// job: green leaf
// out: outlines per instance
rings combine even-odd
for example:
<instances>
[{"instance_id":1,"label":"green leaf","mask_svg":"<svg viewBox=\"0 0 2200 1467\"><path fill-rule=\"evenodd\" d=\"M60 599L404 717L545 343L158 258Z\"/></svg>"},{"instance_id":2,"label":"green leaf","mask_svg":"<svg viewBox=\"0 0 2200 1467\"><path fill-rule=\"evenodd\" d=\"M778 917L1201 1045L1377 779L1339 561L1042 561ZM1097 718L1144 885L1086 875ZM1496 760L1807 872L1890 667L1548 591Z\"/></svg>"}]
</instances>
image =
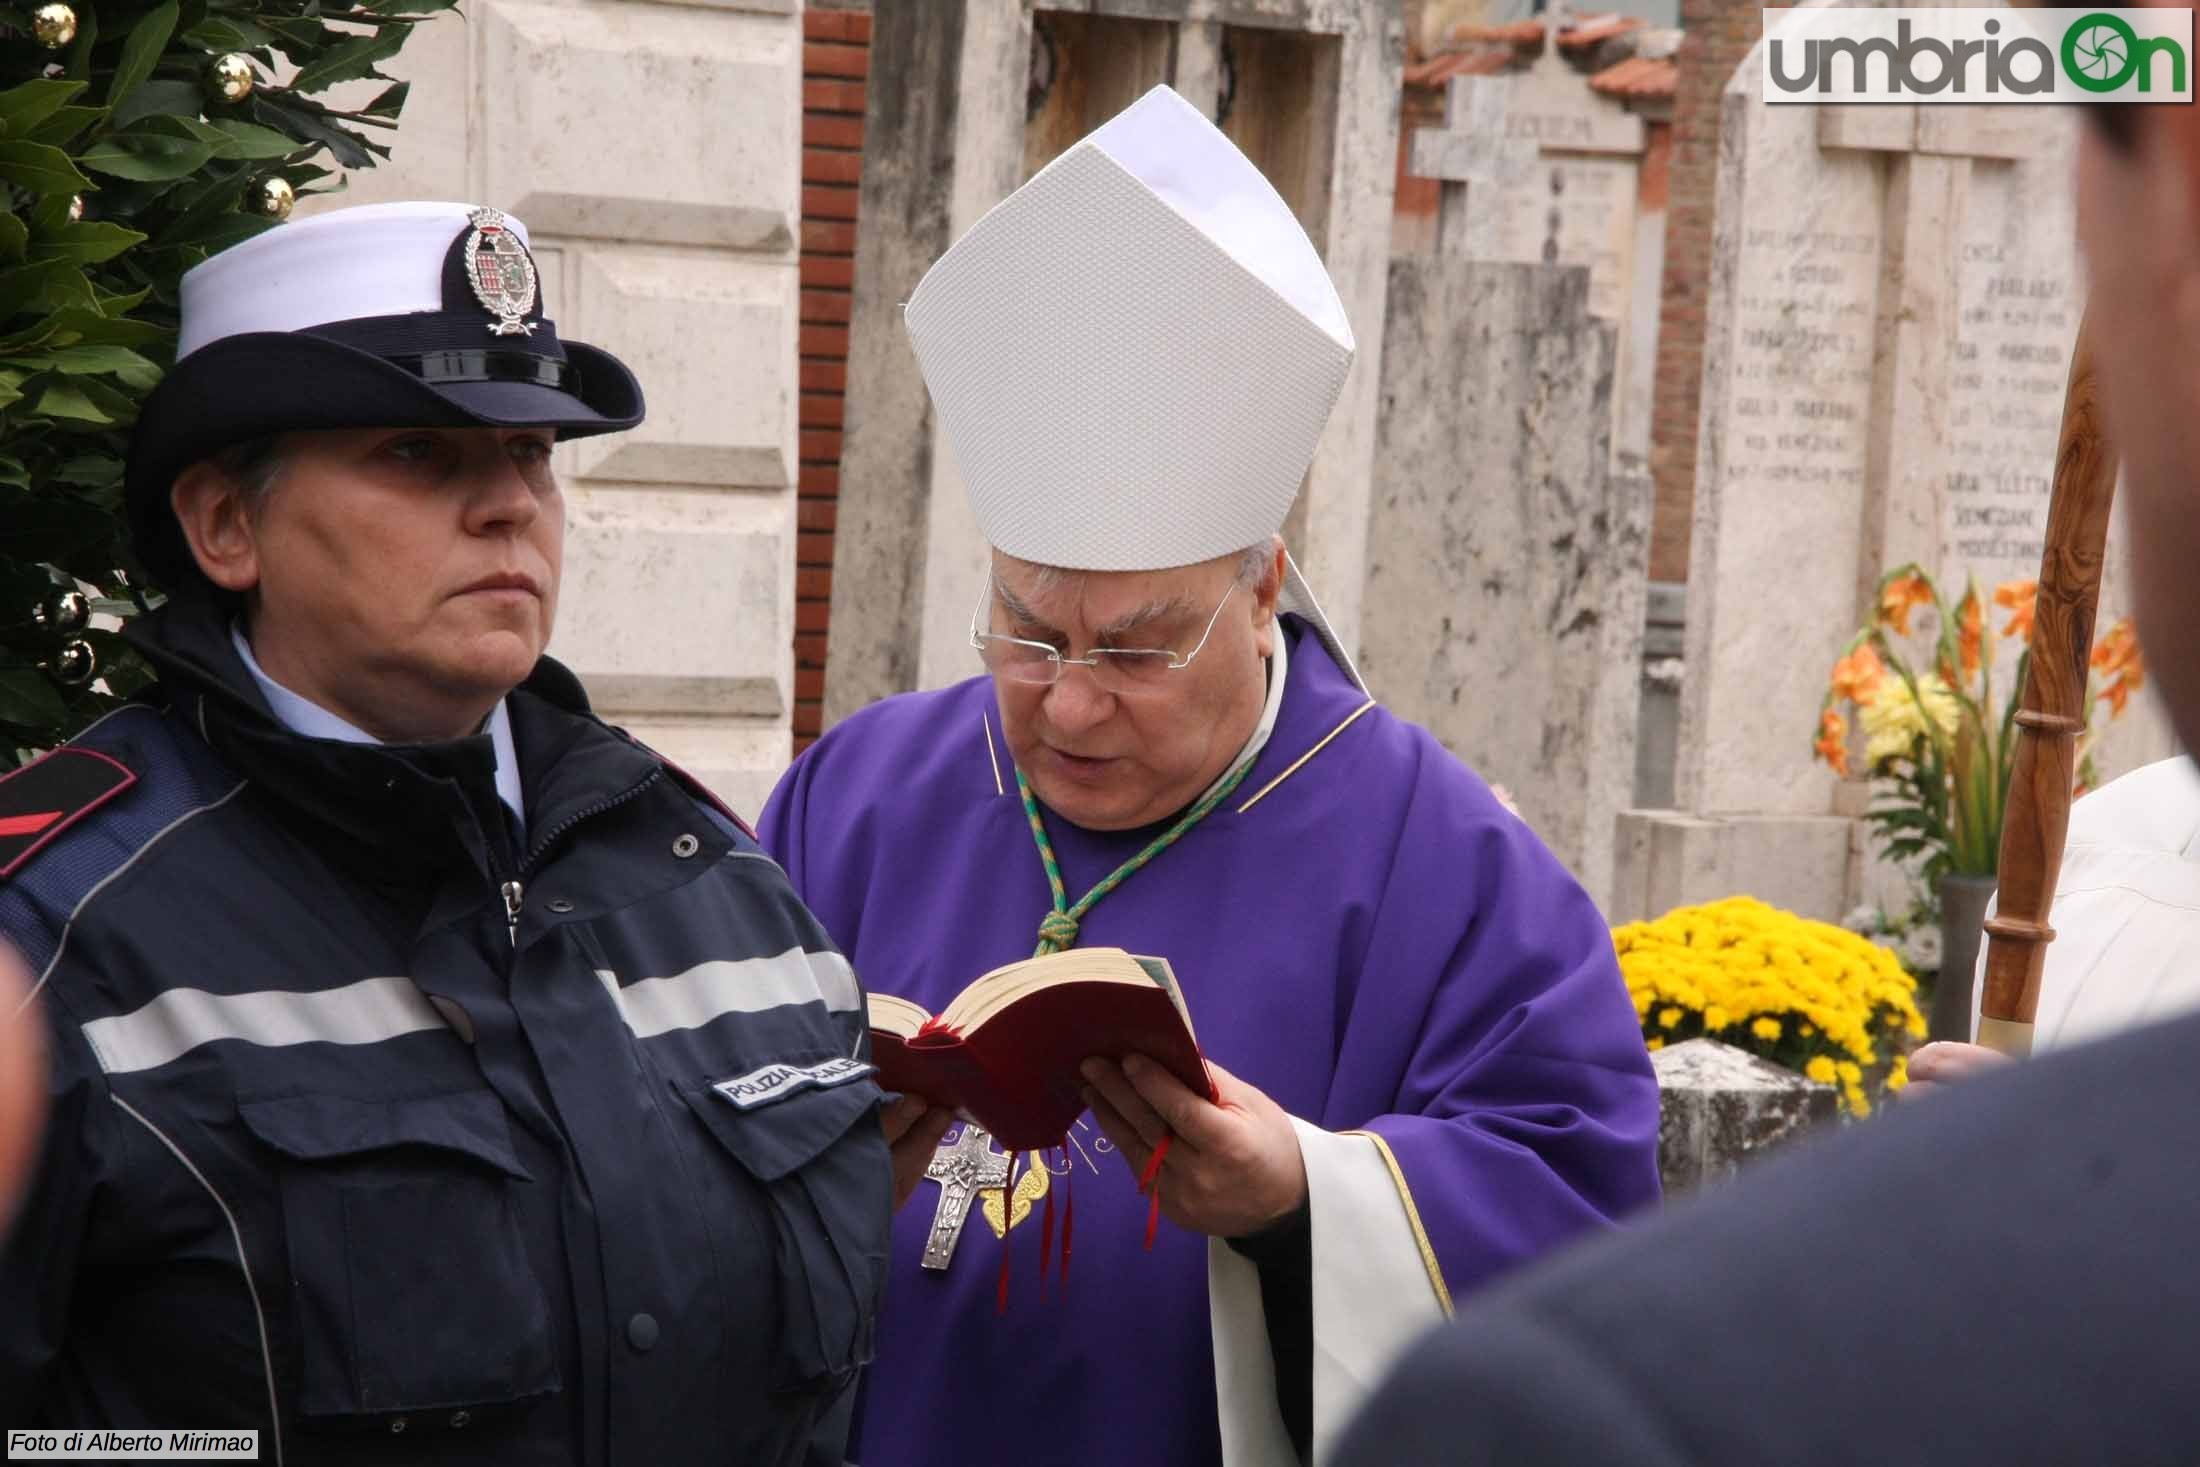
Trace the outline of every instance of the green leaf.
<instances>
[{"instance_id":1,"label":"green leaf","mask_svg":"<svg viewBox=\"0 0 2200 1467\"><path fill-rule=\"evenodd\" d=\"M326 146L337 163L346 169L372 166L373 158L360 139L300 106L278 104L263 98L255 98L255 115L262 121L306 142Z\"/></svg>"},{"instance_id":2,"label":"green leaf","mask_svg":"<svg viewBox=\"0 0 2200 1467\"><path fill-rule=\"evenodd\" d=\"M163 242L164 248L171 247L198 252L201 258L221 251L274 227L280 221L258 214L237 213L218 216L186 236L172 235Z\"/></svg>"},{"instance_id":3,"label":"green leaf","mask_svg":"<svg viewBox=\"0 0 2200 1467\"><path fill-rule=\"evenodd\" d=\"M91 106L66 106L56 110L53 114L27 133L24 140L59 147L66 145L87 127L105 117L105 109Z\"/></svg>"},{"instance_id":4,"label":"green leaf","mask_svg":"<svg viewBox=\"0 0 2200 1467\"><path fill-rule=\"evenodd\" d=\"M205 96L199 85L193 81L164 78L147 82L133 91L127 99L112 108L111 125L119 130L143 118L155 116L196 117L205 107Z\"/></svg>"},{"instance_id":5,"label":"green leaf","mask_svg":"<svg viewBox=\"0 0 2200 1467\"><path fill-rule=\"evenodd\" d=\"M60 109L85 88L83 82L60 79L33 79L0 93L0 136L21 137Z\"/></svg>"},{"instance_id":6,"label":"green leaf","mask_svg":"<svg viewBox=\"0 0 2200 1467\"><path fill-rule=\"evenodd\" d=\"M99 38L98 6L88 4L77 8L78 21L77 35L69 50L66 73L69 78L84 81L90 78L93 49Z\"/></svg>"},{"instance_id":7,"label":"green leaf","mask_svg":"<svg viewBox=\"0 0 2200 1467\"><path fill-rule=\"evenodd\" d=\"M103 426L111 425L114 420L95 403L82 384L69 381L54 381L49 383L32 410L50 417L88 422Z\"/></svg>"},{"instance_id":8,"label":"green leaf","mask_svg":"<svg viewBox=\"0 0 2200 1467\"><path fill-rule=\"evenodd\" d=\"M15 382L0 377L0 413L22 399L22 394Z\"/></svg>"},{"instance_id":9,"label":"green leaf","mask_svg":"<svg viewBox=\"0 0 2200 1467\"><path fill-rule=\"evenodd\" d=\"M123 466L120 460L104 455L87 455L70 459L51 470L47 476L49 482L87 488L97 488L111 485L123 476Z\"/></svg>"},{"instance_id":10,"label":"green leaf","mask_svg":"<svg viewBox=\"0 0 2200 1467\"><path fill-rule=\"evenodd\" d=\"M126 39L107 93L107 104L113 108L150 77L175 30L179 14L178 0L169 0L149 12L134 26Z\"/></svg>"},{"instance_id":11,"label":"green leaf","mask_svg":"<svg viewBox=\"0 0 2200 1467\"><path fill-rule=\"evenodd\" d=\"M148 370L158 374L154 364L138 354L120 346L79 344L21 358L22 365L33 369L54 371L66 375L80 375L92 373L141 373Z\"/></svg>"},{"instance_id":12,"label":"green leaf","mask_svg":"<svg viewBox=\"0 0 2200 1467\"><path fill-rule=\"evenodd\" d=\"M359 111L366 115L396 119L400 114L409 94L410 81L400 81L387 88Z\"/></svg>"},{"instance_id":13,"label":"green leaf","mask_svg":"<svg viewBox=\"0 0 2200 1467\"><path fill-rule=\"evenodd\" d=\"M0 141L0 178L36 195L73 194L91 187L91 182L58 147L21 140Z\"/></svg>"},{"instance_id":14,"label":"green leaf","mask_svg":"<svg viewBox=\"0 0 2200 1467\"><path fill-rule=\"evenodd\" d=\"M9 264L19 264L25 260L29 236L28 226L13 212L0 214L0 261Z\"/></svg>"},{"instance_id":15,"label":"green leaf","mask_svg":"<svg viewBox=\"0 0 2200 1467\"><path fill-rule=\"evenodd\" d=\"M299 142L276 130L241 121L223 119L214 121L209 126L225 140L217 145L216 157L225 159L256 161L287 157L303 150Z\"/></svg>"},{"instance_id":16,"label":"green leaf","mask_svg":"<svg viewBox=\"0 0 2200 1467\"><path fill-rule=\"evenodd\" d=\"M289 90L310 94L343 82L376 76L375 65L398 54L408 36L407 28L397 27L380 30L371 35L354 37L335 46L302 67L289 84Z\"/></svg>"},{"instance_id":17,"label":"green leaf","mask_svg":"<svg viewBox=\"0 0 2200 1467\"><path fill-rule=\"evenodd\" d=\"M193 46L214 53L251 50L275 44L275 34L245 15L225 15L211 15L183 33L182 39Z\"/></svg>"},{"instance_id":18,"label":"green leaf","mask_svg":"<svg viewBox=\"0 0 2200 1467\"><path fill-rule=\"evenodd\" d=\"M65 260L28 265L0 272L0 321L5 321L17 312L33 306L46 298L48 292L65 277L72 276L81 280L81 271Z\"/></svg>"},{"instance_id":19,"label":"green leaf","mask_svg":"<svg viewBox=\"0 0 2200 1467\"><path fill-rule=\"evenodd\" d=\"M11 660L0 664L0 720L36 728L57 725L67 717L67 708L57 688L38 669Z\"/></svg>"},{"instance_id":20,"label":"green leaf","mask_svg":"<svg viewBox=\"0 0 2200 1467\"><path fill-rule=\"evenodd\" d=\"M213 148L208 144L155 132L139 132L112 135L88 148L79 158L84 167L117 177L146 182L169 182L187 177L213 159Z\"/></svg>"},{"instance_id":21,"label":"green leaf","mask_svg":"<svg viewBox=\"0 0 2200 1467\"><path fill-rule=\"evenodd\" d=\"M108 260L146 239L143 233L110 222L80 222L40 239L30 253L38 260L71 260L86 264Z\"/></svg>"}]
</instances>

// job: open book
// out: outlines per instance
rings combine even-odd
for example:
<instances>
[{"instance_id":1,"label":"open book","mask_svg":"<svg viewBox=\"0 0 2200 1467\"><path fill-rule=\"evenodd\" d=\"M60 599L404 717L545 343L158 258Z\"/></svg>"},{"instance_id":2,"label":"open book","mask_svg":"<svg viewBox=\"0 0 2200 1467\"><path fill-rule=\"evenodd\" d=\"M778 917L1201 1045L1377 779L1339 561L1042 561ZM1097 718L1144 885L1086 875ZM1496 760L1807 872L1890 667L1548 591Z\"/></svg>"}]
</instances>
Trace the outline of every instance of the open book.
<instances>
[{"instance_id":1,"label":"open book","mask_svg":"<svg viewBox=\"0 0 2200 1467\"><path fill-rule=\"evenodd\" d=\"M877 1083L952 1108L990 1132L1005 1151L1041 1151L1061 1144L1084 1106L1081 1063L1091 1057L1120 1059L1136 1052L1163 1066L1198 1095L1215 1096L1177 982L1164 959L1132 955L1115 947L1066 950L1004 966L973 981L936 1017L907 1000L874 991L867 1000Z\"/></svg>"}]
</instances>

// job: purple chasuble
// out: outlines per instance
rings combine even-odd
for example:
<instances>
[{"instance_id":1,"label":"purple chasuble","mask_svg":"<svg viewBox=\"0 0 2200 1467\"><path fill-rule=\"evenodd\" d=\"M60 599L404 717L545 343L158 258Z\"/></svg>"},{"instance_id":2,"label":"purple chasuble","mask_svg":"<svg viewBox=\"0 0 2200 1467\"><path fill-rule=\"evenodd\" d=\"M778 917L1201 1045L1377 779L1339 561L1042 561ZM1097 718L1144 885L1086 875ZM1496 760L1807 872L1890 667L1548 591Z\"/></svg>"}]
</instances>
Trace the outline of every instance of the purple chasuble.
<instances>
[{"instance_id":1,"label":"purple chasuble","mask_svg":"<svg viewBox=\"0 0 2200 1467\"><path fill-rule=\"evenodd\" d=\"M1425 730L1373 708L1244 813L1238 811L1366 701L1301 622L1285 620L1292 656L1276 727L1248 777L1224 804L1087 914L1078 943L1166 956L1182 984L1203 1050L1293 1114L1328 1129L1377 1131L1394 1153L1454 1302L1520 1262L1656 1200L1657 1087L1603 917L1541 841ZM995 1317L1001 1241L975 1206L947 1272L918 1266L942 1189L925 1181L897 1216L890 1279L854 1457L863 1467L948 1467L1035 1462L1211 1467L1220 1460L1204 1240L1163 1221L1152 1252L1143 1251L1146 1200L1088 1116L1081 1120L1056 1188L1057 1217L1073 1180L1077 1216L1068 1288L1040 1297L1040 1203L1009 1236L1015 1256L1007 1314ZM936 1010L981 972L1031 955L1051 899L1002 740L992 683L983 676L945 690L889 698L844 721L795 762L765 809L761 837L868 987ZM1086 832L1050 814L1046 822L1073 902L1159 831Z\"/></svg>"}]
</instances>

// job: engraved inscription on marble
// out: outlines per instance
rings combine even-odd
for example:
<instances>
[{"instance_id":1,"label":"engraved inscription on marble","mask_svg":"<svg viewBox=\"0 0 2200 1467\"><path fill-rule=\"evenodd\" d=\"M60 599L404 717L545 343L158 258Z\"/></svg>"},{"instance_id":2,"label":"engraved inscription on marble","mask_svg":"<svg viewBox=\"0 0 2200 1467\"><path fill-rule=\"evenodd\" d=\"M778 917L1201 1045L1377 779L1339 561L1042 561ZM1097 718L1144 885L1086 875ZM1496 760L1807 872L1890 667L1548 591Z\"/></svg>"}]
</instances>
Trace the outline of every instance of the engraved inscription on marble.
<instances>
[{"instance_id":1,"label":"engraved inscription on marble","mask_svg":"<svg viewBox=\"0 0 2200 1467\"><path fill-rule=\"evenodd\" d=\"M1998 581L2038 575L2062 402L2079 309L2068 190L2027 186L2038 166L1981 161L1973 169L1957 265L1958 297L1950 364L1948 469L1941 497L1941 569L1953 596L1968 573L1987 591Z\"/></svg>"},{"instance_id":2,"label":"engraved inscription on marble","mask_svg":"<svg viewBox=\"0 0 2200 1467\"><path fill-rule=\"evenodd\" d=\"M1872 338L1878 235L1868 230L1759 226L1747 231L1737 292L1727 467L1728 483L1799 493L1858 492L1863 482L1866 420L1872 380Z\"/></svg>"}]
</instances>

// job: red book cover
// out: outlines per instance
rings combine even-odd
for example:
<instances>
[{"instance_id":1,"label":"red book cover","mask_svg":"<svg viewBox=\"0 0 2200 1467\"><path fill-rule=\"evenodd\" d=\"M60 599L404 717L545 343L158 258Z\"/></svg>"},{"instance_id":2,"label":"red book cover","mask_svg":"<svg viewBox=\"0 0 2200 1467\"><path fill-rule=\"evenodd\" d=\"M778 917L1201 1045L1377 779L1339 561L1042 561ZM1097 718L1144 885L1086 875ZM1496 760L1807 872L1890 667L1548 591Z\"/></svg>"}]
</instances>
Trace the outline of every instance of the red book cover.
<instances>
[{"instance_id":1,"label":"red book cover","mask_svg":"<svg viewBox=\"0 0 2200 1467\"><path fill-rule=\"evenodd\" d=\"M1149 981L1065 976L1058 982L1044 979L986 1013L966 1030L952 1024L957 1009L979 984L912 1036L881 1027L875 1004L871 1042L880 1085L954 1108L990 1132L1005 1151L1039 1151L1060 1145L1084 1108L1081 1063L1092 1056L1120 1060L1135 1052L1161 1065L1194 1092L1211 1098L1215 1093L1187 1018L1174 995L1174 979L1163 962L1125 955L1128 973L1143 973ZM978 980L981 985L1005 974L1031 981L1050 959L1036 959ZM1111 949L1054 955L1100 962Z\"/></svg>"}]
</instances>

